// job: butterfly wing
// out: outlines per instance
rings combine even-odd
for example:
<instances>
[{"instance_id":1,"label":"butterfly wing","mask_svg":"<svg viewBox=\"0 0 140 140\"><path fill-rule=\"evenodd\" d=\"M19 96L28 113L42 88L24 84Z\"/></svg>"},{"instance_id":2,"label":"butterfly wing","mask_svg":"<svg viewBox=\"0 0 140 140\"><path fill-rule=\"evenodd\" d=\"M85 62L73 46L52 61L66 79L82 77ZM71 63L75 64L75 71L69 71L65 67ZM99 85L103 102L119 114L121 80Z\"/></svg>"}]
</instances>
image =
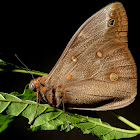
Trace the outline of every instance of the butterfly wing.
<instances>
[{"instance_id":1,"label":"butterfly wing","mask_svg":"<svg viewBox=\"0 0 140 140\"><path fill-rule=\"evenodd\" d=\"M78 30L74 35L68 44L62 55L53 69L48 76L55 85L56 86L60 83L66 87L65 90L64 102L69 106L77 109L102 110L106 110L120 108L125 106L131 103L136 95L136 89L137 81L136 68L135 63L131 54L128 48L127 39L128 22L125 10L122 4L118 2L116 2L105 7L88 19Z\"/></svg>"}]
</instances>

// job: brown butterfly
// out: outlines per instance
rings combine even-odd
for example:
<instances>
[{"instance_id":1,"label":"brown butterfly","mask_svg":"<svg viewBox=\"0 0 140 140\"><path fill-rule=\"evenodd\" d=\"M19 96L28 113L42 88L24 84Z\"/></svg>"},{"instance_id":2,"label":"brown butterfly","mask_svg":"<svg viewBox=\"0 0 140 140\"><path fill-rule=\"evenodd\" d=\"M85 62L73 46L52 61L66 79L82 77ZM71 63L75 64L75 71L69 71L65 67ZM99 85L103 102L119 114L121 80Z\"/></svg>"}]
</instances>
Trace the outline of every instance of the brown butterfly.
<instances>
[{"instance_id":1,"label":"brown butterfly","mask_svg":"<svg viewBox=\"0 0 140 140\"><path fill-rule=\"evenodd\" d=\"M118 2L116 2L107 6L96 13L92 16L79 28L70 41L67 46L57 63L49 74L50 75L37 78L32 80L29 86L30 90L35 92L39 97L40 100L53 106L58 108L64 104L68 108L74 109L89 110L111 110L124 107L128 105L134 101L136 94L137 90L137 81L136 66L133 58L128 48L127 38L128 24L126 12L122 4Z\"/></svg>"}]
</instances>

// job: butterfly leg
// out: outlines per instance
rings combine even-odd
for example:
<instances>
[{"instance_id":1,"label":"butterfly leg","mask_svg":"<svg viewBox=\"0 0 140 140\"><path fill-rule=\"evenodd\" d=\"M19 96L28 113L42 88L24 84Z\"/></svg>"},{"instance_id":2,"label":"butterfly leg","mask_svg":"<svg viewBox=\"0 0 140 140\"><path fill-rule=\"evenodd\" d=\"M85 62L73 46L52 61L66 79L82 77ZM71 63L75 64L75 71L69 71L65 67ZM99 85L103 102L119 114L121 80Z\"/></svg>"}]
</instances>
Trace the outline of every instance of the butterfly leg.
<instances>
[{"instance_id":1,"label":"butterfly leg","mask_svg":"<svg viewBox=\"0 0 140 140\"><path fill-rule=\"evenodd\" d=\"M56 107L59 108L59 107L62 103L62 93L60 91L56 91L55 95L56 103Z\"/></svg>"}]
</instances>

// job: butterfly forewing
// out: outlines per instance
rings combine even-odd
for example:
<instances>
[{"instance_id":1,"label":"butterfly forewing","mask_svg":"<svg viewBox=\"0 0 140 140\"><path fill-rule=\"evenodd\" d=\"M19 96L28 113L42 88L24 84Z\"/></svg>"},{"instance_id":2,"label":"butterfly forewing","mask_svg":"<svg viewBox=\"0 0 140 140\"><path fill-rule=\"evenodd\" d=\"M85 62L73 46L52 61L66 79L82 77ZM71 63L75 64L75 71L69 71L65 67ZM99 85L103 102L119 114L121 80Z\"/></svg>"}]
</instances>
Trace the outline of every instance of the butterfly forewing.
<instances>
[{"instance_id":1,"label":"butterfly forewing","mask_svg":"<svg viewBox=\"0 0 140 140\"><path fill-rule=\"evenodd\" d=\"M126 106L131 103L136 95L136 86L137 82L136 69L135 63L131 54L128 48L127 39L128 22L125 10L122 4L118 2L116 2L105 7L88 19L78 30L71 39L59 60L48 76L48 78L55 87L58 87L60 84L64 86L64 93L63 100L65 104L76 109L102 110L106 110L120 108Z\"/></svg>"}]
</instances>

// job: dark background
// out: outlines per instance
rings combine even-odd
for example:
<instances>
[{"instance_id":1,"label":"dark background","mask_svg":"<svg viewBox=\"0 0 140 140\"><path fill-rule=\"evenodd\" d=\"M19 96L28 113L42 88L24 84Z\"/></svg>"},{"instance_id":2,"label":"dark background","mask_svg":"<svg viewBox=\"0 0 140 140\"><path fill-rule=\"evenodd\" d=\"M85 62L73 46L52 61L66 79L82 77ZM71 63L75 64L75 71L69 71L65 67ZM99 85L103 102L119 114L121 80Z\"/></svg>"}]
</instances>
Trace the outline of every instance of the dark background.
<instances>
[{"instance_id":1,"label":"dark background","mask_svg":"<svg viewBox=\"0 0 140 140\"><path fill-rule=\"evenodd\" d=\"M15 52L25 64L31 69L49 73L49 72L53 67L63 51L72 36L85 20L86 20L93 14L108 4L116 1L112 0L93 0L91 1L80 1L79 3L75 1L66 1L60 2L53 1L44 3L40 2L26 3L6 3L1 5L1 33L0 54L0 58L8 62L10 62L20 66L22 66L20 62L14 57ZM17 135L18 138L35 139L33 140L43 139L41 140L48 139L55 140L62 139L72 140L79 139L85 140L84 139L92 140L96 138L91 135L84 135L77 128L67 133L58 131L43 131L31 132L27 130L28 124L27 126L28 120L22 117L18 117L16 121L11 124L10 127L1 134L0 135L1 138L16 138ZM139 31L138 23L139 25L138 12L136 6L133 2L129 3L129 11L128 8L128 0L117 0L123 3L127 13L129 21L129 48L133 55L137 65L138 73L138 78L140 74L139 59L138 54L139 56L139 40L137 32ZM22 94L25 86L29 83L31 79L31 75L27 74L14 73L8 72L0 72L0 91L8 93L16 91ZM140 113L139 109L140 103L140 85L138 80L138 94L136 99L134 103L129 106L122 109L115 110L115 112L123 116L138 125L140 125ZM78 112L77 113L86 115L91 116L98 115L102 120L107 122L114 126L128 129L130 128L119 121L113 116L108 112L96 112L98 113L88 111L86 112ZM138 136L130 139L136 140L140 139L140 136Z\"/></svg>"}]
</instances>

